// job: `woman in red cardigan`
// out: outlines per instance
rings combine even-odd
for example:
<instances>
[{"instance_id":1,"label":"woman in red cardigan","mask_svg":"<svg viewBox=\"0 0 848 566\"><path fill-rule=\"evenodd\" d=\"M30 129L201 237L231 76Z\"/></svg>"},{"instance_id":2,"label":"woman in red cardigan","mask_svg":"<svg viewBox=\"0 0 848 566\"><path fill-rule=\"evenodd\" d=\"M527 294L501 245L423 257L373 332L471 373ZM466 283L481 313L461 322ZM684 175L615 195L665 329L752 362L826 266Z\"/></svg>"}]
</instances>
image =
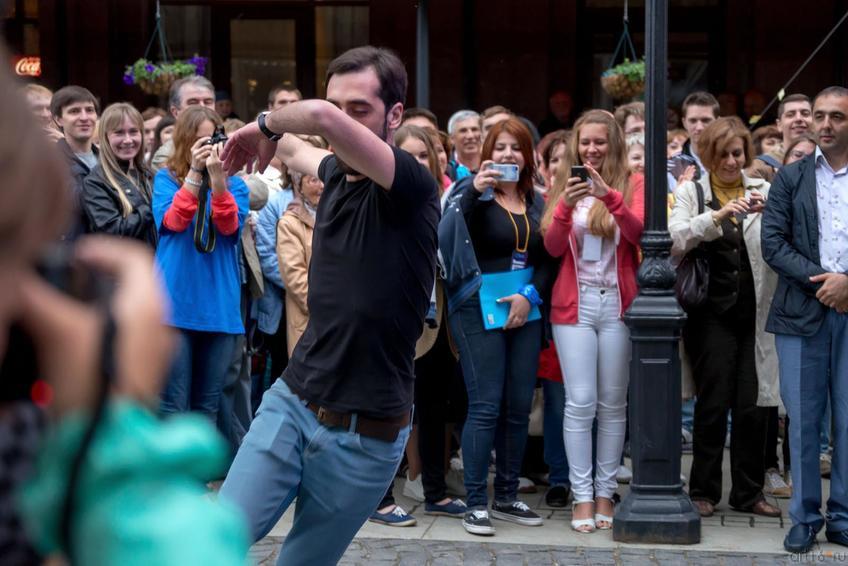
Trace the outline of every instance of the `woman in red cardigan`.
<instances>
[{"instance_id":1,"label":"woman in red cardigan","mask_svg":"<svg viewBox=\"0 0 848 566\"><path fill-rule=\"evenodd\" d=\"M551 320L555 344L565 379L566 395L564 435L574 502L572 528L580 532L611 528L614 509L612 498L616 488L616 474L624 443L630 352L629 332L621 317L637 294L636 273L639 261L638 248L643 227L644 180L640 174L629 175L624 135L610 113L591 109L577 120L564 165L555 177L542 224L545 245L549 253L561 261L551 300ZM597 445L594 482L592 476L592 422L598 417ZM584 166L588 179L572 175L572 166Z\"/></svg>"}]
</instances>

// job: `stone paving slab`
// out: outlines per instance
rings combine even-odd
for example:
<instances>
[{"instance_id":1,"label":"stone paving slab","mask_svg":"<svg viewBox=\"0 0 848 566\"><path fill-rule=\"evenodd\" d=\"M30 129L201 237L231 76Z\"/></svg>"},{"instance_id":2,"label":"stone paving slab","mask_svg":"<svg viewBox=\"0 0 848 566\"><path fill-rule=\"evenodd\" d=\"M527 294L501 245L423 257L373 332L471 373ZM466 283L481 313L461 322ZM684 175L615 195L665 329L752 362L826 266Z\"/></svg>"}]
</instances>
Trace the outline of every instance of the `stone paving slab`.
<instances>
[{"instance_id":1,"label":"stone paving slab","mask_svg":"<svg viewBox=\"0 0 848 566\"><path fill-rule=\"evenodd\" d=\"M796 564L838 562L848 564L848 549L827 543L822 535L814 552L806 556L792 556L782 552L782 541L790 525L788 518L788 500L768 499L783 510L782 518L767 518L734 511L726 503L729 490L729 454L724 452L724 498L713 517L702 519L701 543L689 546L621 544L613 541L611 531L597 531L589 535L576 533L570 529L571 509L555 509L545 505L543 488L533 494L521 494L521 498L545 519L542 527L525 527L501 521L493 521L497 531L492 539L467 534L457 518L427 516L423 512L423 505L409 499L402 495L403 479L396 480L395 496L398 503L418 519L415 527L401 528L367 523L362 527L342 560L341 564L448 565L518 564L523 565L562 564L604 564L617 565L690 564L745 565ZM254 546L252 556L256 564L274 564L280 543L290 529L294 508L293 504L267 537ZM682 458L682 469L687 473L691 465L691 455ZM823 501L829 495L829 481L823 481ZM618 492L624 497L628 490L623 484Z\"/></svg>"},{"instance_id":2,"label":"stone paving slab","mask_svg":"<svg viewBox=\"0 0 848 566\"><path fill-rule=\"evenodd\" d=\"M374 564L429 566L482 566L486 565L509 566L577 566L581 565L640 566L674 565L687 566L779 566L801 564L836 563L848 563L848 548L843 552L835 552L818 549L806 555L725 553L696 550L668 550L645 548L602 548L507 544L488 542L454 542L447 544L443 541L357 538L338 564L345 566L370 566ZM271 566L275 564L282 537L266 537L251 549L251 559L257 566Z\"/></svg>"}]
</instances>

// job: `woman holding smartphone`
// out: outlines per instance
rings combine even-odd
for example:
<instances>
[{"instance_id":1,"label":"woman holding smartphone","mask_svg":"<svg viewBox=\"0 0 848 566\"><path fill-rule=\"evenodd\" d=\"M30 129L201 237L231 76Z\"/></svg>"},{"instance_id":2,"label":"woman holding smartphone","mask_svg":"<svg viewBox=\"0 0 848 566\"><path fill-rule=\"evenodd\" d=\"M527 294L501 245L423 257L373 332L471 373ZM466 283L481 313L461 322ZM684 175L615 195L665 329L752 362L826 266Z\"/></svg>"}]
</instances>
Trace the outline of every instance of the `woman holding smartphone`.
<instances>
[{"instance_id":1,"label":"woman holding smartphone","mask_svg":"<svg viewBox=\"0 0 848 566\"><path fill-rule=\"evenodd\" d=\"M643 228L644 181L642 175L629 173L624 135L612 115L601 110L590 110L578 118L570 141L565 163L554 179L542 225L545 247L552 256L561 260L551 299L551 320L554 339L564 377L566 394L564 436L574 503L572 529L585 533L612 527L614 507L612 498L617 487L616 478L624 442L630 354L629 330L621 318L637 294L636 273L639 261L639 242ZM598 422L596 459L593 464L592 424L596 417Z\"/></svg>"},{"instance_id":2,"label":"woman holding smartphone","mask_svg":"<svg viewBox=\"0 0 848 566\"><path fill-rule=\"evenodd\" d=\"M529 320L533 306L540 305L548 287L550 259L544 248L539 228L544 198L533 189L534 160L532 138L526 126L514 117L494 125L483 144L481 169L477 175L459 181L448 203L439 230L440 247L446 266L446 285L451 333L458 348L468 396L468 415L462 435L462 449L468 509L462 524L470 534L494 535L488 508L487 479L492 447L496 453L495 499L490 510L493 517L527 526L541 525L543 519L517 498L520 471L527 437L529 418L543 333L541 319ZM486 277L511 281L516 270L528 275L527 267L533 270L527 285L518 284L514 291L498 299L508 312L503 328L485 328L482 298Z\"/></svg>"},{"instance_id":3,"label":"woman holding smartphone","mask_svg":"<svg viewBox=\"0 0 848 566\"><path fill-rule=\"evenodd\" d=\"M723 117L713 122L701 133L697 152L709 173L696 182L688 181L678 187L669 225L673 241L672 254L679 257L699 246L706 255L709 266L709 289L705 304L690 310L683 332L684 345L691 360L697 397L694 416L693 458L689 494L702 516L711 516L722 495L722 464L729 411L732 419L731 438L731 488L729 503L734 509L771 517L781 516L780 509L766 502L763 492L767 419L767 407L779 405L777 360L773 335L765 333L765 323L776 284L776 275L762 259L760 239L761 215L770 186L765 180L748 178L743 171L753 160L753 145L749 131L737 117ZM698 191L703 194L704 210L699 212Z\"/></svg>"}]
</instances>

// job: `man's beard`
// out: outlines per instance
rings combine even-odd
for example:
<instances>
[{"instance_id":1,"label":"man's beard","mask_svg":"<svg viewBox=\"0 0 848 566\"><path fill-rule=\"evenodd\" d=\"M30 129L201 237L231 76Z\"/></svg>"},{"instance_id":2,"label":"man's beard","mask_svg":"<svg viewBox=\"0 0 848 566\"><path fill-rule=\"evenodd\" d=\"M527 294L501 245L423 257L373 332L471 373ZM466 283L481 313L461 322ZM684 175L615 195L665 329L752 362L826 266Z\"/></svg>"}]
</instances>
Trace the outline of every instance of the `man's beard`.
<instances>
[{"instance_id":1,"label":"man's beard","mask_svg":"<svg viewBox=\"0 0 848 566\"><path fill-rule=\"evenodd\" d=\"M344 161L336 154L337 166L345 175L356 176L361 176L362 174ZM379 135L380 139L388 143L390 143L388 136L387 123L387 119L384 117L381 133Z\"/></svg>"}]
</instances>

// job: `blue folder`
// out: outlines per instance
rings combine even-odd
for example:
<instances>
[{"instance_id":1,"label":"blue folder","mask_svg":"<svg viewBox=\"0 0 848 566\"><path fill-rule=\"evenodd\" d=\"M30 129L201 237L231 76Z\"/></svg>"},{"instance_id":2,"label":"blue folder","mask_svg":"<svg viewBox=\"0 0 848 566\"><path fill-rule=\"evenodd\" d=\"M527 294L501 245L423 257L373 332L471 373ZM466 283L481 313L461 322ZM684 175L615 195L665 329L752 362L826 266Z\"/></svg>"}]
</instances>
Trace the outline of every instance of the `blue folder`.
<instances>
[{"instance_id":1,"label":"blue folder","mask_svg":"<svg viewBox=\"0 0 848 566\"><path fill-rule=\"evenodd\" d=\"M535 270L531 267L521 270L482 274L482 285L479 291L479 296L484 326L486 330L502 329L505 324L509 313L510 302L498 303L498 299L517 293L531 281ZM542 318L538 306L532 306L527 321L533 321Z\"/></svg>"}]
</instances>

